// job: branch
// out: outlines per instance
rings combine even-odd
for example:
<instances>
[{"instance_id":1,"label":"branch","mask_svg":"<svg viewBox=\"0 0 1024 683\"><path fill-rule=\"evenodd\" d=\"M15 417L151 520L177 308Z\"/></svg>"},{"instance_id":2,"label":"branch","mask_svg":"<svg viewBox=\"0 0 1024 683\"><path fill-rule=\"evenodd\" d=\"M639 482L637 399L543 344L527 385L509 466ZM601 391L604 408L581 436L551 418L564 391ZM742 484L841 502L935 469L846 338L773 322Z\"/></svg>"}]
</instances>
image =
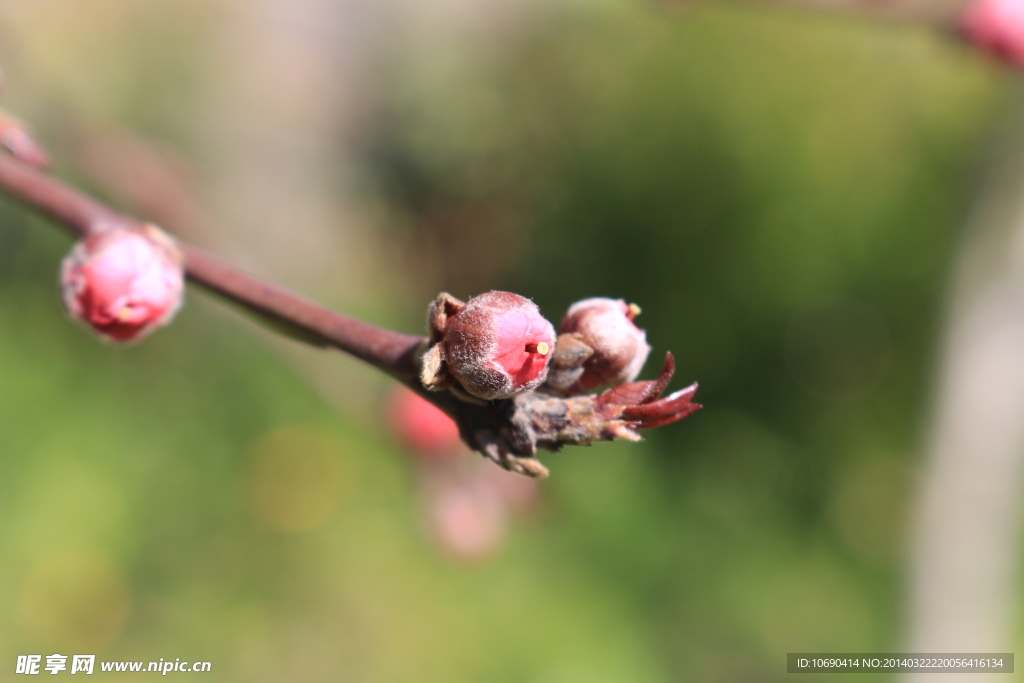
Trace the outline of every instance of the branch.
<instances>
[{"instance_id":1,"label":"branch","mask_svg":"<svg viewBox=\"0 0 1024 683\"><path fill-rule=\"evenodd\" d=\"M191 281L209 291L240 305L283 332L313 345L340 349L408 383L412 381L416 373L415 351L424 338L388 330L354 319L315 303L299 295L233 268L197 247L179 242L178 246L185 256L185 271ZM59 181L0 153L0 190L29 207L52 219L81 238L102 225L118 224L127 227L138 227L141 222L113 210Z\"/></svg>"},{"instance_id":2,"label":"branch","mask_svg":"<svg viewBox=\"0 0 1024 683\"><path fill-rule=\"evenodd\" d=\"M692 402L697 384L660 399L676 369L670 353L657 380L633 382L601 393L562 397L532 390L509 399L481 402L464 400L450 391L427 391L418 379L419 356L428 339L380 328L344 315L229 266L207 252L179 241L188 279L207 290L240 305L285 334L315 346L338 348L388 373L443 410L455 420L465 443L508 470L536 477L547 476L548 470L535 458L538 449L557 451L565 444L580 445L612 439L641 440L636 430L666 425L690 415L702 406ZM116 211L36 169L0 154L0 190L82 237L111 224L137 229L142 223Z\"/></svg>"},{"instance_id":3,"label":"branch","mask_svg":"<svg viewBox=\"0 0 1024 683\"><path fill-rule=\"evenodd\" d=\"M967 2L963 0L711 0L710 4L723 2L783 7L803 11L833 13L842 16L857 16L908 25L916 25L952 31L958 24L960 16Z\"/></svg>"}]
</instances>

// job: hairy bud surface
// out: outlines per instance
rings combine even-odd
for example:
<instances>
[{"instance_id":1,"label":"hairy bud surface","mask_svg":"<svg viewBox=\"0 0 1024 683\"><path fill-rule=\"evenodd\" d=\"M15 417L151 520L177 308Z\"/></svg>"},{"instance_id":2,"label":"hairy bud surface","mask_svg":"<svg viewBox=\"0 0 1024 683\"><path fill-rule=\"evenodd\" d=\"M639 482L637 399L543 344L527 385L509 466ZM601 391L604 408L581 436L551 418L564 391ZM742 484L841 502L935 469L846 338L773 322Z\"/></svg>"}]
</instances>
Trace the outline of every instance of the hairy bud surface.
<instances>
[{"instance_id":1,"label":"hairy bud surface","mask_svg":"<svg viewBox=\"0 0 1024 683\"><path fill-rule=\"evenodd\" d=\"M444 377L447 372L468 394L483 399L502 399L536 388L545 381L551 356L554 351L556 339L553 327L540 313L538 307L529 299L510 292L492 291L473 298L464 304L444 293L432 304L430 320L432 336L437 342L425 355L423 379L426 387L434 389L446 388Z\"/></svg>"}]
</instances>

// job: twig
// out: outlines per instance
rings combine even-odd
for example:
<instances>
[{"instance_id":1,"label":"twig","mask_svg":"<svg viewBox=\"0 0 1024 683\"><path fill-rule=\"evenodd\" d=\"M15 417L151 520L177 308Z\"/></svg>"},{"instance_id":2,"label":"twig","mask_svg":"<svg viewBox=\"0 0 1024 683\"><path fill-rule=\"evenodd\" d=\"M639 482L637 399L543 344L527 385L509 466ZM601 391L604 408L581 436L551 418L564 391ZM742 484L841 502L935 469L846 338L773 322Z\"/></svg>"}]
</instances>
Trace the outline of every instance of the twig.
<instances>
[{"instance_id":1,"label":"twig","mask_svg":"<svg viewBox=\"0 0 1024 683\"><path fill-rule=\"evenodd\" d=\"M415 351L424 338L384 329L349 317L315 303L299 295L233 268L197 247L178 242L185 256L185 269L192 282L245 308L291 335L318 346L331 346L350 354L408 383L416 373ZM0 154L0 190L28 206L51 218L78 236L84 236L98 226L114 224L137 228L140 222L109 208L66 184L5 156Z\"/></svg>"},{"instance_id":2,"label":"twig","mask_svg":"<svg viewBox=\"0 0 1024 683\"><path fill-rule=\"evenodd\" d=\"M697 384L660 399L675 370L670 353L657 380L633 382L599 394L558 397L539 392L527 392L510 399L476 403L462 400L450 391L427 392L418 379L419 351L425 347L426 338L383 329L349 317L231 267L205 251L179 241L189 280L243 307L286 334L315 346L337 348L365 361L399 379L454 418L466 443L506 469L538 478L549 473L535 457L538 449L555 451L568 444L578 445L613 439L640 440L636 430L665 425L688 416L702 406L691 401ZM50 218L80 237L112 224L134 229L142 223L111 209L62 182L0 154L0 190Z\"/></svg>"},{"instance_id":3,"label":"twig","mask_svg":"<svg viewBox=\"0 0 1024 683\"><path fill-rule=\"evenodd\" d=\"M832 14L847 17L855 16L907 25L914 25L952 31L956 26L966 0L704 0L704 4L737 4L760 5L767 7L782 7L799 11ZM658 0L666 4L690 4L685 0ZM693 4L701 4L699 0Z\"/></svg>"}]
</instances>

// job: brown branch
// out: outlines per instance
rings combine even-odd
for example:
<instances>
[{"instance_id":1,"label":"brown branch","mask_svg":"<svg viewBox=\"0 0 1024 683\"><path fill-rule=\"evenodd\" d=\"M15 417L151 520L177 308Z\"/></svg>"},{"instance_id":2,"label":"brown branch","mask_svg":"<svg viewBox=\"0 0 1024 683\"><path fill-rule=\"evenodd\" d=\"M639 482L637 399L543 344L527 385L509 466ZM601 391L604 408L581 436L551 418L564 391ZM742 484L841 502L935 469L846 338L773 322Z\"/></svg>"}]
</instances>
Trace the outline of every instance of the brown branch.
<instances>
[{"instance_id":1,"label":"brown branch","mask_svg":"<svg viewBox=\"0 0 1024 683\"><path fill-rule=\"evenodd\" d=\"M953 33L967 0L702 0L655 0L661 4L669 6L698 4L755 5L784 8L793 11L833 14L843 17L862 17L866 19L932 28Z\"/></svg>"},{"instance_id":2,"label":"brown branch","mask_svg":"<svg viewBox=\"0 0 1024 683\"><path fill-rule=\"evenodd\" d=\"M178 242L185 256L185 268L190 281L243 307L288 335L318 346L333 346L362 360L410 384L416 373L415 351L424 338L384 329L349 317L320 305L294 293L233 268L199 248ZM0 153L0 190L31 208L54 220L78 236L83 236L102 225L116 224L138 227L140 222L111 209L64 183Z\"/></svg>"},{"instance_id":3,"label":"brown branch","mask_svg":"<svg viewBox=\"0 0 1024 683\"><path fill-rule=\"evenodd\" d=\"M782 7L799 11L809 11L817 13L831 13L847 17L854 16L901 24L935 28L951 32L957 26L959 17L966 2L965 0L708 0L712 2L727 2L731 4L747 4Z\"/></svg>"},{"instance_id":4,"label":"brown branch","mask_svg":"<svg viewBox=\"0 0 1024 683\"><path fill-rule=\"evenodd\" d=\"M640 440L637 430L662 426L684 418L702 406L691 402L697 384L660 399L674 372L674 361L669 353L657 380L633 382L601 393L563 397L533 390L508 399L491 401L466 401L450 391L427 391L418 380L418 354L427 339L380 328L339 313L231 267L205 251L179 242L190 281L245 308L283 333L315 346L338 348L394 376L454 418L466 443L506 469L536 477L547 476L547 470L535 457L539 449L556 451L566 444L579 445L614 439ZM40 171L0 153L0 191L52 219L79 237L112 225L139 228L142 223L116 211Z\"/></svg>"}]
</instances>

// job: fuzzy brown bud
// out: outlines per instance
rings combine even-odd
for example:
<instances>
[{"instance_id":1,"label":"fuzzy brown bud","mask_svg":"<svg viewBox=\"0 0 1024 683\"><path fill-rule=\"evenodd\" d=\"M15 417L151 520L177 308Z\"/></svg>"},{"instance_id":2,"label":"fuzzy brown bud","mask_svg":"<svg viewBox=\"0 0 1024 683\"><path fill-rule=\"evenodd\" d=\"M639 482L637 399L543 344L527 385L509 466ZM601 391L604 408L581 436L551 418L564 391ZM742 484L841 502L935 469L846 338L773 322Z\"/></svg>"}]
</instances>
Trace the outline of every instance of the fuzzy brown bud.
<instances>
[{"instance_id":1,"label":"fuzzy brown bud","mask_svg":"<svg viewBox=\"0 0 1024 683\"><path fill-rule=\"evenodd\" d=\"M464 304L444 293L431 306L430 323L434 344L424 356L423 383L429 389L443 389L450 385L449 376L471 395L483 399L502 399L536 388L545 381L550 360L555 348L555 335L553 327L540 313L538 307L529 299L510 292L492 291L473 298Z\"/></svg>"}]
</instances>

